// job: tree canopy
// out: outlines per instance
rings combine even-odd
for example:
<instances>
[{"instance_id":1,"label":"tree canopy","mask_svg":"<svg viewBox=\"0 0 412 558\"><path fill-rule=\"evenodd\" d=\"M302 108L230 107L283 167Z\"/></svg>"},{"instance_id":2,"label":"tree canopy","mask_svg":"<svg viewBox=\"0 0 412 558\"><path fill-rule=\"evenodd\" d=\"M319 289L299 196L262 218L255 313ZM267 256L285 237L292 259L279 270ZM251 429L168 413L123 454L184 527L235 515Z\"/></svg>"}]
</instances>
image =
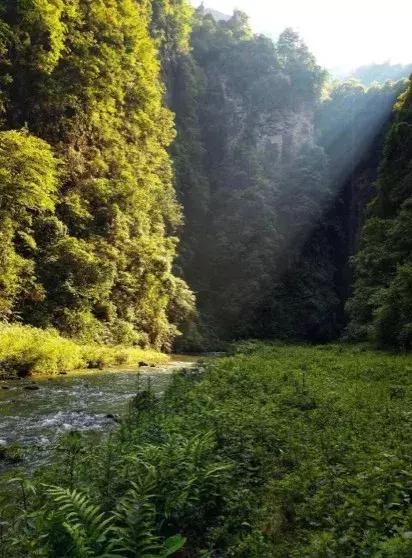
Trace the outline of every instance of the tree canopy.
<instances>
[{"instance_id":1,"label":"tree canopy","mask_svg":"<svg viewBox=\"0 0 412 558\"><path fill-rule=\"evenodd\" d=\"M25 320L36 325L53 325L69 335L96 340L118 342L125 340L167 348L177 333L177 325L169 320L169 314L176 306L175 295L186 288L171 270L177 244L176 232L181 220L180 209L175 199L172 166L167 150L174 136L172 115L165 105L156 44L150 34L152 11L149 2L128 0L97 1L74 0L50 2L35 1L4 4L1 14L2 43L4 52L2 68L4 130L28 129L28 137L16 131L5 132L4 140L17 138L26 167L20 171L21 180L15 187L27 209L49 210L49 214L34 224L33 236L39 240L30 264L41 286L43 305L31 304L15 298L9 302L10 311L23 315ZM26 188L26 181L41 170L43 195L32 202L36 183ZM2 192L9 188L8 169L19 162L11 160L2 172ZM53 154L61 163L57 185L51 168ZM53 185L55 197L46 203L46 195ZM186 302L191 298L188 291L184 294Z\"/></svg>"}]
</instances>

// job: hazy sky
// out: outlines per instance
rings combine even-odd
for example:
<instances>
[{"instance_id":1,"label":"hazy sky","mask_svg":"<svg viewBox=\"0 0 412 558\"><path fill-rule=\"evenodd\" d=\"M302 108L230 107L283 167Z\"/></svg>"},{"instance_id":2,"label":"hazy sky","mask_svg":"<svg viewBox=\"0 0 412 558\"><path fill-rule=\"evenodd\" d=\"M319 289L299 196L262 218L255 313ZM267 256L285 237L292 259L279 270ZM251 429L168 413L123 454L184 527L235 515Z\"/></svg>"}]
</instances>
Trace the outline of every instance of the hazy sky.
<instances>
[{"instance_id":1,"label":"hazy sky","mask_svg":"<svg viewBox=\"0 0 412 558\"><path fill-rule=\"evenodd\" d=\"M382 62L389 59L394 63L412 63L412 49L410 41L412 13L412 0L250 0L205 0L205 6L230 14L235 7L249 14L253 29L275 37L286 27L292 27L299 32L311 50L316 56L320 64L329 68L340 66L351 68L373 62ZM198 6L201 0L191 0L193 5Z\"/></svg>"}]
</instances>

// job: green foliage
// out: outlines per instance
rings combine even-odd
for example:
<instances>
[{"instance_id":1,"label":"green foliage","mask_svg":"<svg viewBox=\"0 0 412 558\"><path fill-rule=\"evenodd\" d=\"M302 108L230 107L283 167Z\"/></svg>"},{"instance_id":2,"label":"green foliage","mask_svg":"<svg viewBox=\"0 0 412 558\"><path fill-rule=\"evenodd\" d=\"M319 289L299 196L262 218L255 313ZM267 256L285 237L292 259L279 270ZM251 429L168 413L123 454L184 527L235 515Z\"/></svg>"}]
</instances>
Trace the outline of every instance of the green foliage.
<instances>
[{"instance_id":1,"label":"green foliage","mask_svg":"<svg viewBox=\"0 0 412 558\"><path fill-rule=\"evenodd\" d=\"M317 65L315 57L310 53L307 47L297 33L288 27L279 37L276 48L279 61L281 66L290 77L297 94L302 98L306 98L309 100L316 101L320 93L327 73Z\"/></svg>"},{"instance_id":2,"label":"green foliage","mask_svg":"<svg viewBox=\"0 0 412 558\"><path fill-rule=\"evenodd\" d=\"M0 324L0 377L26 376L32 374L56 374L63 371L70 371L83 368L100 368L114 365L129 364L135 364L141 361L152 362L165 362L168 357L153 350L144 350L132 347L118 346L107 347L103 346L80 344L66 338L61 337L55 330L42 330L27 326Z\"/></svg>"},{"instance_id":3,"label":"green foliage","mask_svg":"<svg viewBox=\"0 0 412 558\"><path fill-rule=\"evenodd\" d=\"M38 302L44 298L43 289L36 276L36 271L33 259L38 250L34 232L39 221L54 210L58 179L58 165L50 147L47 143L23 131L14 131L0 132L0 257L1 265L0 288L0 320L10 317L25 302L32 300Z\"/></svg>"},{"instance_id":4,"label":"green foliage","mask_svg":"<svg viewBox=\"0 0 412 558\"><path fill-rule=\"evenodd\" d=\"M182 547L184 540L173 535L180 532L187 538L182 552L194 557L213 556L250 558L344 556L408 557L412 530L410 504L412 495L411 442L411 357L374 352L363 346L332 345L316 347L270 345L251 341L233 346L233 356L209 362L204 375L188 371L177 375L160 401L148 390L140 391L118 431L95 446L75 433L62 441L53 463L37 473L33 481L23 480L4 486L1 520L6 527L2 542L8 558L26 555L53 556L113 556L172 555Z\"/></svg>"},{"instance_id":5,"label":"green foliage","mask_svg":"<svg viewBox=\"0 0 412 558\"><path fill-rule=\"evenodd\" d=\"M243 11L221 20L203 8L194 11L186 0L98 0L32 0L5 4L0 10L1 168L0 236L1 242L0 319L19 320L37 327L58 329L62 334L83 343L128 344L170 350L182 332L181 348L211 348L231 338L270 337L328 340L337 335L342 327L343 301L348 291L346 263L354 242L341 215L345 201L332 199L356 167L369 157L370 144L380 137L402 83L364 89L358 82L335 85L320 104L325 74L299 36L287 28L275 43L262 35L254 35ZM405 127L396 131L398 145L404 142ZM195 300L183 276L197 294L199 312L195 312ZM388 209L397 200L383 200Z\"/></svg>"},{"instance_id":6,"label":"green foliage","mask_svg":"<svg viewBox=\"0 0 412 558\"><path fill-rule=\"evenodd\" d=\"M322 150L313 143L313 112L325 76L299 37L291 29L284 32L276 45L269 38L252 34L246 14L237 11L228 20L217 21L201 8L195 14L191 39L193 55L180 51L167 77L169 103L176 113L177 138L173 150L177 174L177 191L184 208L185 220L180 261L186 277L197 294L200 318L187 325L181 347L217 346L221 340L252 336L270 337L280 324L280 313L290 312L290 305L284 296L290 276L304 265L310 268L314 263L310 239L318 227L329 199L327 169L328 163ZM313 303L308 321L315 323L321 338L329 337L322 323L325 306L330 313L337 301L332 288L324 291L324 285L311 280L308 272L289 297L297 307L303 291L315 299L317 289L324 304ZM311 327L297 327L301 315L293 312L287 336L308 337ZM324 275L329 277L333 272L328 268Z\"/></svg>"},{"instance_id":7,"label":"green foliage","mask_svg":"<svg viewBox=\"0 0 412 558\"><path fill-rule=\"evenodd\" d=\"M186 0L152 0L151 31L157 42L159 47L159 51L164 69L167 72L176 60L178 56L189 51L190 47L191 18L194 10Z\"/></svg>"},{"instance_id":8,"label":"green foliage","mask_svg":"<svg viewBox=\"0 0 412 558\"><path fill-rule=\"evenodd\" d=\"M27 548L38 556L97 557L164 558L175 555L185 545L186 539L180 535L173 535L178 529L194 536L200 536L209 515L216 506L227 475L228 466L214 458L214 442L209 434L196 435L175 434L176 425L166 418L162 420L162 410L155 420L154 412L158 405L148 392L139 392L140 398L153 401L143 409L135 405L117 434L97 447L86 447L79 435L72 434L61 444L58 461L53 468L39 472L33 484L25 479L13 479L5 489L5 497L14 500L10 507L3 508L5 522L8 532L1 542L11 558L22 556ZM50 486L50 481L62 484Z\"/></svg>"},{"instance_id":9,"label":"green foliage","mask_svg":"<svg viewBox=\"0 0 412 558\"><path fill-rule=\"evenodd\" d=\"M51 507L55 507L51 526L49 556L64 556L107 558L112 557L165 558L174 554L184 545L185 540L180 536L171 537L161 543L159 538L152 533L155 519L155 508L151 501L153 497L150 492L154 485L149 469L146 478L142 478L139 485L133 482L131 487L117 505L116 509L110 514L105 513L100 506L92 504L87 496L77 491L53 486L46 491L52 502ZM53 534L61 530L62 537L54 538Z\"/></svg>"},{"instance_id":10,"label":"green foliage","mask_svg":"<svg viewBox=\"0 0 412 558\"><path fill-rule=\"evenodd\" d=\"M326 75L297 33L287 28L276 42L252 32L246 14L236 10L231 17L217 17L202 7L194 11L187 0L30 0L6 3L0 7L0 241L0 319L54 329L82 343L126 344L170 350L182 332L181 349L211 348L233 338L270 337L328 340L338 335L343 323L343 302L348 292L347 256L353 252L367 187L358 201L348 179L367 166L366 183L375 172L381 139L396 97L405 85L401 83L365 88L356 80L323 88ZM393 129L380 182L380 207L374 218L392 218L406 198L409 176L398 176L407 161L397 160L397 154L408 150L408 126L402 115ZM350 331L379 338L388 321L396 322L399 311L377 310L376 298L388 300L407 288L400 278L391 294L360 284L366 320L354 320ZM394 331L389 344L409 345L406 321L401 331ZM408 208L393 234L408 236ZM183 276L197 294L199 313L195 309L195 299ZM369 327L374 312L382 326Z\"/></svg>"},{"instance_id":11,"label":"green foliage","mask_svg":"<svg viewBox=\"0 0 412 558\"><path fill-rule=\"evenodd\" d=\"M50 147L44 141L29 135L25 130L21 132L14 131L0 132L0 157L1 167L0 182L1 212L8 212L14 219L18 219L21 214L27 211L40 212L54 209L54 205L57 182L57 164Z\"/></svg>"},{"instance_id":12,"label":"green foliage","mask_svg":"<svg viewBox=\"0 0 412 558\"><path fill-rule=\"evenodd\" d=\"M192 312L193 302L171 270L177 244L175 236L181 217L174 195L172 166L167 150L174 136L172 115L164 106L157 47L149 32L154 20L150 3L129 0L89 2L82 0L48 2L38 0L5 5L0 12L3 55L0 71L4 92L4 129L27 128L44 142L24 132L4 131L0 153L2 167L1 184L1 234L4 238L5 282L0 311L3 316L17 311L26 322L39 326L51 326L84 342L129 342L169 348L184 318L183 311ZM173 15L181 17L181 23L176 23L176 41L183 47L187 40L190 9L182 3L183 12L172 2L163 5L168 22ZM17 208L24 218L28 212L32 221L28 224L16 218ZM58 177L51 148L62 163ZM176 297L178 291L185 297L178 313ZM13 248L12 235L19 240ZM15 166L20 175L16 181Z\"/></svg>"},{"instance_id":13,"label":"green foliage","mask_svg":"<svg viewBox=\"0 0 412 558\"><path fill-rule=\"evenodd\" d=\"M46 516L41 517L40 513L30 512L31 497L37 497L36 486L24 479L17 478L10 481L19 483L23 493L23 506L22 510L23 520L22 531L12 540L11 551L13 556L20 556L26 550L38 556L85 558L166 558L173 555L183 547L185 540L182 536L173 536L161 541L160 537L152 533L155 527L155 508L151 501L153 496L147 492L153 485L148 472L149 480L142 477L140 485L131 482L131 487L119 501L115 509L111 512L103 511L101 507L91 502L88 496L76 490L52 486L43 487L45 499L43 507ZM31 533L32 528L36 525L40 529Z\"/></svg>"},{"instance_id":14,"label":"green foliage","mask_svg":"<svg viewBox=\"0 0 412 558\"><path fill-rule=\"evenodd\" d=\"M411 109L412 90L410 83L408 90L402 94L398 102L396 118L386 138L384 157L380 168L378 181L376 185L376 196L370 207L369 214L363 230L360 250L354 259L355 271L355 288L354 295L348 305L351 321L348 332L355 337L369 337L376 340L380 346L398 348L409 350L412 346L410 313L411 305L410 258L411 206L411 176L410 162L412 154Z\"/></svg>"}]
</instances>

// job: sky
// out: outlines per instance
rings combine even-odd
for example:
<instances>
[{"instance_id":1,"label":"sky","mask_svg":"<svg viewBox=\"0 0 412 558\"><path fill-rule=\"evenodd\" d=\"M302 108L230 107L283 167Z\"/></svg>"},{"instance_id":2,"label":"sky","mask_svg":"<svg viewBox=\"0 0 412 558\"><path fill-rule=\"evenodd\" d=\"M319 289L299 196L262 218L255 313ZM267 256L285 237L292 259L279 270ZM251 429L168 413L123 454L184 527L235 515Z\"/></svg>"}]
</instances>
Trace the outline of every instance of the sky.
<instances>
[{"instance_id":1,"label":"sky","mask_svg":"<svg viewBox=\"0 0 412 558\"><path fill-rule=\"evenodd\" d=\"M252 26L255 31L276 38L284 28L291 27L300 34L321 65L329 69L336 68L353 69L361 65L388 61L405 64L412 63L412 49L410 43L412 12L412 0L235 0L204 0L205 7L213 8L221 12L231 14L235 8L244 11L250 16ZM200 0L190 0L195 7L200 4Z\"/></svg>"}]
</instances>

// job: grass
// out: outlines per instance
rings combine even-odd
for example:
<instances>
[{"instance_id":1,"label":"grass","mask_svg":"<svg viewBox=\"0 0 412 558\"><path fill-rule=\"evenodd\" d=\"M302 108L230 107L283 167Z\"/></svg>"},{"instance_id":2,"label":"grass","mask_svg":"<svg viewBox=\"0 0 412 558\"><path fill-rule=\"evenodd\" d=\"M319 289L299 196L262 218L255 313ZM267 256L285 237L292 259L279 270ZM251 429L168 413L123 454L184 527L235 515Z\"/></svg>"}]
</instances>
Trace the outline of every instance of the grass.
<instances>
[{"instance_id":1,"label":"grass","mask_svg":"<svg viewBox=\"0 0 412 558\"><path fill-rule=\"evenodd\" d=\"M72 526L60 512L49 485L58 485L73 506L79 501L87 501L87 506L99 505L102 521L115 517L116 529L125 529L116 510L124 509L124 498L132 506L129 491L138 489L140 501L152 507L143 530L161 542L178 533L186 540L182 555L194 558L309 558L350 557L405 558L412 556L412 357L373 352L363 347L338 346L313 347L244 343L236 347L233 356L211 361L204 374L189 373L177 375L161 401L145 390L137 396L130 413L116 434L94 446L76 434L63 441L53 463L38 473L23 492L23 499L4 493L8 503L0 517L9 530L2 543L8 558L27 555L61 556L56 540L66 548L74 548L74 532L82 545L64 556L102 556L103 550L94 546L96 538L81 518ZM138 516L133 529L143 529Z\"/></svg>"},{"instance_id":2,"label":"grass","mask_svg":"<svg viewBox=\"0 0 412 558\"><path fill-rule=\"evenodd\" d=\"M56 374L63 371L68 372L84 368L99 368L117 365L133 364L143 361L151 364L164 362L168 360L167 356L153 350L147 350L131 347L115 346L83 345L62 337L55 330L43 330L21 325L11 325L1 324L0 329L0 377L23 376L33 374Z\"/></svg>"}]
</instances>

